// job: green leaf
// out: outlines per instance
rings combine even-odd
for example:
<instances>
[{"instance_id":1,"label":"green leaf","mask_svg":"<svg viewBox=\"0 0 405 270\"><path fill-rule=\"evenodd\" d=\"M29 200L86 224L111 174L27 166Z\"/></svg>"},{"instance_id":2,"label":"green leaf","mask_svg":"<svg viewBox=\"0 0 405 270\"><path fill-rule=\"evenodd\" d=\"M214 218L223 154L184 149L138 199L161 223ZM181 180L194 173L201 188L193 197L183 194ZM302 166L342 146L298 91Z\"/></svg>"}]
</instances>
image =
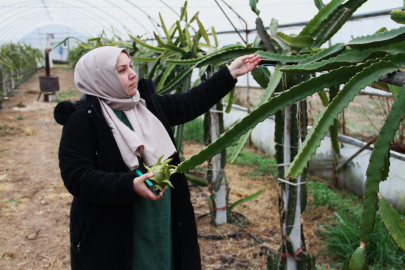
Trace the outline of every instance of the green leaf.
<instances>
[{"instance_id":1,"label":"green leaf","mask_svg":"<svg viewBox=\"0 0 405 270\"><path fill-rule=\"evenodd\" d=\"M297 63L306 59L310 56L306 55L284 55L266 52L260 51L256 52L256 54L260 56L262 58L275 61L291 63Z\"/></svg>"},{"instance_id":2,"label":"green leaf","mask_svg":"<svg viewBox=\"0 0 405 270\"><path fill-rule=\"evenodd\" d=\"M363 204L364 208L360 225L360 231L359 235L361 241L366 243L370 241L373 230L378 200L377 195L379 191L379 185L387 174L387 161L390 151L390 147L401 120L404 115L405 101L405 86L403 86L398 95L396 100L395 100L383 126L380 131L380 135L374 145L374 149L370 157L370 161L366 172L367 178L366 182L365 199Z\"/></svg>"},{"instance_id":3,"label":"green leaf","mask_svg":"<svg viewBox=\"0 0 405 270\"><path fill-rule=\"evenodd\" d=\"M208 45L211 47L211 45L210 41L208 37L208 35L203 25L199 19L198 16L198 12L195 16L196 19L199 27L200 32L202 36Z\"/></svg>"},{"instance_id":4,"label":"green leaf","mask_svg":"<svg viewBox=\"0 0 405 270\"><path fill-rule=\"evenodd\" d=\"M364 265L365 265L367 260L366 257L366 252L365 248L361 247L357 248L352 257L350 261L350 268L353 270L362 269Z\"/></svg>"},{"instance_id":5,"label":"green leaf","mask_svg":"<svg viewBox=\"0 0 405 270\"><path fill-rule=\"evenodd\" d=\"M405 27L399 27L401 28L394 29L376 34L364 36L352 39L347 45L353 48L358 49L365 49L378 47L387 45L403 41L405 37Z\"/></svg>"},{"instance_id":6,"label":"green leaf","mask_svg":"<svg viewBox=\"0 0 405 270\"><path fill-rule=\"evenodd\" d=\"M266 189L262 189L257 192L246 197L239 200L235 202L229 207L229 208L231 212L233 208L238 205L242 203L244 203L252 200L260 196L265 190Z\"/></svg>"},{"instance_id":7,"label":"green leaf","mask_svg":"<svg viewBox=\"0 0 405 270\"><path fill-rule=\"evenodd\" d=\"M183 57L188 59L190 56L187 52L180 48L174 45L168 44L163 43L163 42L155 32L154 33L155 39L157 40L158 44L167 49L171 51L179 54Z\"/></svg>"},{"instance_id":8,"label":"green leaf","mask_svg":"<svg viewBox=\"0 0 405 270\"><path fill-rule=\"evenodd\" d=\"M398 64L403 58L403 53L405 53L405 42L401 42L403 43L398 43L379 48L368 49L360 51L356 51L352 50L329 59L318 62L311 63L302 65L300 64L293 66L286 66L281 68L282 72L297 74L311 74L317 72L326 71L338 68L342 66L347 66L370 59L374 59L378 57L385 57L380 59L384 61L392 61ZM392 54L393 55L384 56L388 54Z\"/></svg>"},{"instance_id":9,"label":"green leaf","mask_svg":"<svg viewBox=\"0 0 405 270\"><path fill-rule=\"evenodd\" d=\"M260 12L257 8L256 6L259 0L249 0L249 4L253 12L255 12L257 16L259 16Z\"/></svg>"},{"instance_id":10,"label":"green leaf","mask_svg":"<svg viewBox=\"0 0 405 270\"><path fill-rule=\"evenodd\" d=\"M326 58L332 57L338 54L339 54L346 49L346 47L344 43L337 43L325 49L323 49L319 52L310 56L299 62L299 65L302 65L311 63L316 62L322 60Z\"/></svg>"},{"instance_id":11,"label":"green leaf","mask_svg":"<svg viewBox=\"0 0 405 270\"><path fill-rule=\"evenodd\" d=\"M401 249L405 252L405 223L401 217L398 213L388 202L388 201L383 198L380 193L378 193L379 203L379 212L382 218L382 221L389 232L390 236Z\"/></svg>"},{"instance_id":12,"label":"green leaf","mask_svg":"<svg viewBox=\"0 0 405 270\"><path fill-rule=\"evenodd\" d=\"M277 33L278 27L278 20L274 18L272 18L269 28L271 34L274 35Z\"/></svg>"},{"instance_id":13,"label":"green leaf","mask_svg":"<svg viewBox=\"0 0 405 270\"><path fill-rule=\"evenodd\" d=\"M214 27L210 28L212 29L212 33L214 40L216 49L218 46L219 46L217 37L216 32Z\"/></svg>"},{"instance_id":14,"label":"green leaf","mask_svg":"<svg viewBox=\"0 0 405 270\"><path fill-rule=\"evenodd\" d=\"M251 71L251 74L257 83L263 88L267 88L270 78L270 72L268 68L267 67L263 67L257 66Z\"/></svg>"},{"instance_id":15,"label":"green leaf","mask_svg":"<svg viewBox=\"0 0 405 270\"><path fill-rule=\"evenodd\" d=\"M160 12L159 11L159 16L161 23L161 25L164 31L165 35L167 39L168 44L172 44L172 41L171 41L169 32L168 32L162 17Z\"/></svg>"},{"instance_id":16,"label":"green leaf","mask_svg":"<svg viewBox=\"0 0 405 270\"><path fill-rule=\"evenodd\" d=\"M171 81L168 84L158 91L157 92L156 94L160 95L161 94L166 94L173 90L181 84L183 83L183 81L187 79L187 76L191 75L193 68L191 67L192 68L187 68L182 71Z\"/></svg>"},{"instance_id":17,"label":"green leaf","mask_svg":"<svg viewBox=\"0 0 405 270\"><path fill-rule=\"evenodd\" d=\"M156 70L161 61L161 58L157 58L151 68L146 77L146 78L151 79L154 77Z\"/></svg>"},{"instance_id":18,"label":"green leaf","mask_svg":"<svg viewBox=\"0 0 405 270\"><path fill-rule=\"evenodd\" d=\"M159 48L151 45L129 34L130 38L131 38L137 42L135 43L137 43L150 50L155 52L162 53L166 51L164 48Z\"/></svg>"},{"instance_id":19,"label":"green leaf","mask_svg":"<svg viewBox=\"0 0 405 270\"><path fill-rule=\"evenodd\" d=\"M290 36L285 34L281 32L277 32L276 34L282 41L291 46L298 47L309 47L313 44L314 40L312 37L306 36Z\"/></svg>"},{"instance_id":20,"label":"green leaf","mask_svg":"<svg viewBox=\"0 0 405 270\"><path fill-rule=\"evenodd\" d=\"M257 18L256 19L256 28L257 32L264 44L268 52L272 53L276 53L277 52L276 49L272 43L272 41L269 35L265 29L262 19L259 17Z\"/></svg>"},{"instance_id":21,"label":"green leaf","mask_svg":"<svg viewBox=\"0 0 405 270\"><path fill-rule=\"evenodd\" d=\"M235 87L228 93L228 95L229 97L227 106L225 111L226 113L230 113L234 99Z\"/></svg>"},{"instance_id":22,"label":"green leaf","mask_svg":"<svg viewBox=\"0 0 405 270\"><path fill-rule=\"evenodd\" d=\"M207 183L203 180L199 178L189 174L185 174L186 177L188 181L195 185L200 186L208 186L208 183Z\"/></svg>"},{"instance_id":23,"label":"green leaf","mask_svg":"<svg viewBox=\"0 0 405 270\"><path fill-rule=\"evenodd\" d=\"M326 92L323 90L322 90L318 92L318 94L321 100L324 107L327 107L329 104L328 98Z\"/></svg>"},{"instance_id":24,"label":"green leaf","mask_svg":"<svg viewBox=\"0 0 405 270\"><path fill-rule=\"evenodd\" d=\"M233 59L243 55L256 53L258 51L264 49L262 48L235 48L237 49L233 49L221 50L219 51L206 56L206 57L197 63L196 62L196 67L200 68L204 66L228 59Z\"/></svg>"},{"instance_id":25,"label":"green leaf","mask_svg":"<svg viewBox=\"0 0 405 270\"><path fill-rule=\"evenodd\" d=\"M166 82L166 80L172 72L176 65L172 64L169 65L169 66L165 68L161 78L157 86L157 91L159 92L164 86ZM178 58L182 57L179 55L175 57Z\"/></svg>"},{"instance_id":26,"label":"green leaf","mask_svg":"<svg viewBox=\"0 0 405 270\"><path fill-rule=\"evenodd\" d=\"M221 183L223 179L224 175L224 171L220 171L216 177L214 181L213 188L213 189L216 193L220 189Z\"/></svg>"},{"instance_id":27,"label":"green leaf","mask_svg":"<svg viewBox=\"0 0 405 270\"><path fill-rule=\"evenodd\" d=\"M300 33L299 35L302 36L311 35L313 31L315 31L323 21L339 7L345 0L332 0L332 1L320 10L306 25Z\"/></svg>"},{"instance_id":28,"label":"green leaf","mask_svg":"<svg viewBox=\"0 0 405 270\"><path fill-rule=\"evenodd\" d=\"M323 8L323 4L322 0L314 0L315 4L315 5L318 9L319 11Z\"/></svg>"},{"instance_id":29,"label":"green leaf","mask_svg":"<svg viewBox=\"0 0 405 270\"><path fill-rule=\"evenodd\" d=\"M156 62L157 58L145 58L135 57L131 57L132 60L140 62L149 63Z\"/></svg>"},{"instance_id":30,"label":"green leaf","mask_svg":"<svg viewBox=\"0 0 405 270\"><path fill-rule=\"evenodd\" d=\"M274 114L284 108L284 107L324 89L329 87L346 83L352 77L366 66L370 65L370 63L351 67L344 67L330 72L301 83L284 92L278 96L271 99L253 111L247 116L224 133L214 142L196 154L181 163L176 170L179 172L185 172L211 158L245 134L259 123L263 121L269 116ZM272 81L271 79L269 86Z\"/></svg>"},{"instance_id":31,"label":"green leaf","mask_svg":"<svg viewBox=\"0 0 405 270\"><path fill-rule=\"evenodd\" d=\"M187 44L186 39L181 28L180 22L178 21L176 21L177 28L179 33L179 39L182 47L185 47Z\"/></svg>"},{"instance_id":32,"label":"green leaf","mask_svg":"<svg viewBox=\"0 0 405 270\"><path fill-rule=\"evenodd\" d=\"M397 69L397 66L392 63L386 62L379 62L366 68L350 80L329 105L320 115L320 117L314 124L302 145L298 153L291 164L286 173L286 177L293 178L297 178L299 174L301 174L304 168L305 168L318 147L325 134L333 122L343 110L354 98L359 92L367 86L372 84L376 78L378 78Z\"/></svg>"},{"instance_id":33,"label":"green leaf","mask_svg":"<svg viewBox=\"0 0 405 270\"><path fill-rule=\"evenodd\" d=\"M399 9L396 9L391 12L391 19L396 22L401 24L405 24L405 12Z\"/></svg>"}]
</instances>

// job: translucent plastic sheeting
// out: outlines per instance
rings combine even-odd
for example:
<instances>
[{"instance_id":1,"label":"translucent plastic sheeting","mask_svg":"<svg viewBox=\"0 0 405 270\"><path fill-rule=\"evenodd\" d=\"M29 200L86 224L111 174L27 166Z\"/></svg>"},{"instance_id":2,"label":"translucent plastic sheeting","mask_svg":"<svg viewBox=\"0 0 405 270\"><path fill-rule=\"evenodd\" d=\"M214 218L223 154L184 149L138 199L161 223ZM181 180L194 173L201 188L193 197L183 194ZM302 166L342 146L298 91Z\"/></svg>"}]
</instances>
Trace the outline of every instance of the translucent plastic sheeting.
<instances>
[{"instance_id":1,"label":"translucent plastic sheeting","mask_svg":"<svg viewBox=\"0 0 405 270\"><path fill-rule=\"evenodd\" d=\"M180 9L185 2L178 0L150 0L146 1L128 0L71 0L67 1L57 0L0 0L0 43L12 41L18 41L27 34L45 26L58 26L67 27L85 37L93 37L98 35L104 30L108 35L113 35L112 25L116 34L123 38L129 33L136 35L144 35L149 38L153 38L153 32L158 32L160 36L165 35L160 25L159 11L163 17L168 28L179 19ZM272 17L278 18L280 24L308 21L318 12L313 0L259 0L258 7L261 11L260 16L268 26ZM233 27L218 6L219 3L237 29L243 30L247 28L245 24L222 0L210 0L202 1L190 0L187 8L189 19L197 12L205 27L214 26L217 32L232 31ZM254 29L256 16L250 9L249 0L225 0L232 8L238 14L246 21L248 29ZM402 0L369 0L355 14L359 14L404 6ZM192 25L195 29L199 29L195 21Z\"/></svg>"}]
</instances>

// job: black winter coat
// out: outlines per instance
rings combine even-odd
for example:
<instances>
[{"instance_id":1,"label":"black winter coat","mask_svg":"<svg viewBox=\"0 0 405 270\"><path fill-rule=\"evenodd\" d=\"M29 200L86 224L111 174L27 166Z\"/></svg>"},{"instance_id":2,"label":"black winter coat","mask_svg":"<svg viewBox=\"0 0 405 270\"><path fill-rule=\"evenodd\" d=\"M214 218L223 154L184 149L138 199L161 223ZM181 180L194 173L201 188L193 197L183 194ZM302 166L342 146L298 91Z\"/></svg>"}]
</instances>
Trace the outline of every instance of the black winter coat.
<instances>
[{"instance_id":1,"label":"black winter coat","mask_svg":"<svg viewBox=\"0 0 405 270\"><path fill-rule=\"evenodd\" d=\"M110 128L104 119L98 99L93 96L87 96L79 102L62 102L57 105L54 112L55 121L64 126L59 149L59 164L62 178L67 189L74 196L71 208L70 219L71 263L72 269L125 269L132 270L132 259L134 236L134 202L138 197L133 188L134 173L126 173L127 168L122 158ZM182 94L164 95L155 95L155 86L151 80L139 80L138 89L148 108L163 124L174 143L171 127L191 121L208 110L232 89L236 82L227 68L223 68L206 81ZM194 212L190 199L188 184L184 175L177 172L170 177L174 188L172 192L172 229L175 269L192 270L201 268L200 256ZM175 154L170 164L179 165L179 155Z\"/></svg>"}]
</instances>

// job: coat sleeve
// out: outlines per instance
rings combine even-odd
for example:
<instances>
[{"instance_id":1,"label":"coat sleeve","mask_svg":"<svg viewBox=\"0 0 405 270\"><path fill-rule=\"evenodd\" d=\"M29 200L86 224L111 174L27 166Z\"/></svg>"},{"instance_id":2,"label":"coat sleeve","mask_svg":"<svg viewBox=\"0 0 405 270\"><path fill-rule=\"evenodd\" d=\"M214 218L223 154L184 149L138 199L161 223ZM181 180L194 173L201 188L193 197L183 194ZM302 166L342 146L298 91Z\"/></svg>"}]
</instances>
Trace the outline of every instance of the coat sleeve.
<instances>
[{"instance_id":1,"label":"coat sleeve","mask_svg":"<svg viewBox=\"0 0 405 270\"><path fill-rule=\"evenodd\" d=\"M63 129L59 150L59 164L62 178L66 187L71 194L75 197L89 202L101 204L116 204L133 202L138 197L133 188L133 184L134 174L128 173L115 173L98 170L96 165L97 159L97 148L96 127L87 117L86 113L82 113L78 111L70 116L66 122Z\"/></svg>"},{"instance_id":2,"label":"coat sleeve","mask_svg":"<svg viewBox=\"0 0 405 270\"><path fill-rule=\"evenodd\" d=\"M237 81L232 76L227 67L223 67L211 77L197 86L184 93L180 93L168 95L162 95L156 96L171 126L174 126L185 123L194 119L207 111L224 97L228 93L233 89Z\"/></svg>"}]
</instances>

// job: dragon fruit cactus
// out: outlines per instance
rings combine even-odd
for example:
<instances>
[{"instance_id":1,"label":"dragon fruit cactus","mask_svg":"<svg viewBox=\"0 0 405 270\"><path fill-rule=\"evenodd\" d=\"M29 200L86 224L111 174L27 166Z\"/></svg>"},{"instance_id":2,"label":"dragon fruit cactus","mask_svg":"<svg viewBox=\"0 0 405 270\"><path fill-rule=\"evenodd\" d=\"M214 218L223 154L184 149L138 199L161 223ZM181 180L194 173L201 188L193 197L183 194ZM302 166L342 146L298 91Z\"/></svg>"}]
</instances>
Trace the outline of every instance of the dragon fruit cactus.
<instances>
[{"instance_id":1,"label":"dragon fruit cactus","mask_svg":"<svg viewBox=\"0 0 405 270\"><path fill-rule=\"evenodd\" d=\"M149 167L144 164L144 166L148 171L148 173L153 173L154 175L155 176L149 178L160 191L164 191L163 190L166 186L168 184L173 188L174 188L170 181L170 177L174 172L175 174L177 166L172 165L168 165L172 160L172 158L170 158L161 163L163 156L161 156L157 162L156 164L151 167Z\"/></svg>"}]
</instances>

